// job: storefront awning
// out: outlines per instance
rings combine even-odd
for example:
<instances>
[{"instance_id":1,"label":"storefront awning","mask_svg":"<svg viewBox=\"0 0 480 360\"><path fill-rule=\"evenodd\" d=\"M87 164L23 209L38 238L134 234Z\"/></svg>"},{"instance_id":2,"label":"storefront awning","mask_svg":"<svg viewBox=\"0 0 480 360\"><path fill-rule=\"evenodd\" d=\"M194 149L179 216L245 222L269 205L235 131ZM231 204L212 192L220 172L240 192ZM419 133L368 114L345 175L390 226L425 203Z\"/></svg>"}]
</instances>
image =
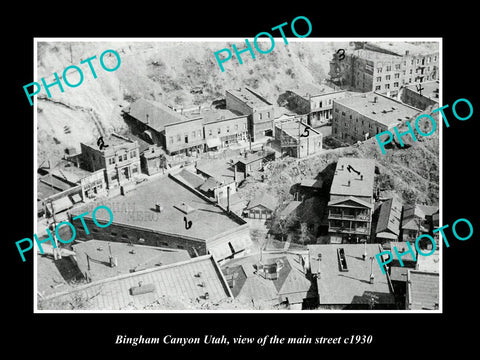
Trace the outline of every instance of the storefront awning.
<instances>
[{"instance_id":1,"label":"storefront awning","mask_svg":"<svg viewBox=\"0 0 480 360\"><path fill-rule=\"evenodd\" d=\"M206 139L206 143L208 148L218 147L221 146L221 142L219 138L217 136L216 138L212 138Z\"/></svg>"}]
</instances>

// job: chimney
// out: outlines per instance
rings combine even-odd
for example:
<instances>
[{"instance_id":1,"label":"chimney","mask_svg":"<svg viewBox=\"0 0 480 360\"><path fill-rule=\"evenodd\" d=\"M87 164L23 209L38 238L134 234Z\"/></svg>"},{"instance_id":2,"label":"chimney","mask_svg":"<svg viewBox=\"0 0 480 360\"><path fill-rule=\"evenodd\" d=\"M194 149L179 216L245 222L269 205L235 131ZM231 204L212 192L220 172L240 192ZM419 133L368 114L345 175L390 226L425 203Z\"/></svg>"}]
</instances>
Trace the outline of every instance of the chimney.
<instances>
[{"instance_id":1,"label":"chimney","mask_svg":"<svg viewBox=\"0 0 480 360\"><path fill-rule=\"evenodd\" d=\"M363 174L360 175L360 180L363 180Z\"/></svg>"},{"instance_id":2,"label":"chimney","mask_svg":"<svg viewBox=\"0 0 480 360\"><path fill-rule=\"evenodd\" d=\"M230 186L228 186L227 189L227 212L229 215L230 211Z\"/></svg>"},{"instance_id":3,"label":"chimney","mask_svg":"<svg viewBox=\"0 0 480 360\"><path fill-rule=\"evenodd\" d=\"M373 101L375 104L377 101L377 96L374 96Z\"/></svg>"},{"instance_id":4,"label":"chimney","mask_svg":"<svg viewBox=\"0 0 480 360\"><path fill-rule=\"evenodd\" d=\"M163 208L160 204L161 203L156 203L155 206L156 211L158 212L162 212Z\"/></svg>"},{"instance_id":5,"label":"chimney","mask_svg":"<svg viewBox=\"0 0 480 360\"><path fill-rule=\"evenodd\" d=\"M149 116L150 115L146 114L146 124L150 123L149 122Z\"/></svg>"},{"instance_id":6,"label":"chimney","mask_svg":"<svg viewBox=\"0 0 480 360\"><path fill-rule=\"evenodd\" d=\"M370 284L374 284L374 275L372 272L370 275Z\"/></svg>"},{"instance_id":7,"label":"chimney","mask_svg":"<svg viewBox=\"0 0 480 360\"><path fill-rule=\"evenodd\" d=\"M406 56L410 55L409 54L409 50L406 50L405 53Z\"/></svg>"},{"instance_id":8,"label":"chimney","mask_svg":"<svg viewBox=\"0 0 480 360\"><path fill-rule=\"evenodd\" d=\"M351 182L352 181L348 180L348 186L351 186Z\"/></svg>"}]
</instances>

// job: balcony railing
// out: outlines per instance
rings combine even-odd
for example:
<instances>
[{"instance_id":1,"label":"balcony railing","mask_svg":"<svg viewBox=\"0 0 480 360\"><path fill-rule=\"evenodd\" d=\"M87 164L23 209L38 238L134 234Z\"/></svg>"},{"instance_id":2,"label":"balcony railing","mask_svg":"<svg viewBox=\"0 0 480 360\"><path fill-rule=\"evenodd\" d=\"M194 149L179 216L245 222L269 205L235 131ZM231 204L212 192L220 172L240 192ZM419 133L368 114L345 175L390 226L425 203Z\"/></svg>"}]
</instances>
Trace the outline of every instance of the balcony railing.
<instances>
[{"instance_id":1,"label":"balcony railing","mask_svg":"<svg viewBox=\"0 0 480 360\"><path fill-rule=\"evenodd\" d=\"M369 221L369 216L366 214L359 214L355 215L338 213L331 213L330 211L328 218L331 219L348 220L365 221Z\"/></svg>"},{"instance_id":2,"label":"balcony railing","mask_svg":"<svg viewBox=\"0 0 480 360\"><path fill-rule=\"evenodd\" d=\"M336 227L330 226L328 231L332 231L342 233L353 233L364 234L368 233L368 228L356 228L340 227Z\"/></svg>"}]
</instances>

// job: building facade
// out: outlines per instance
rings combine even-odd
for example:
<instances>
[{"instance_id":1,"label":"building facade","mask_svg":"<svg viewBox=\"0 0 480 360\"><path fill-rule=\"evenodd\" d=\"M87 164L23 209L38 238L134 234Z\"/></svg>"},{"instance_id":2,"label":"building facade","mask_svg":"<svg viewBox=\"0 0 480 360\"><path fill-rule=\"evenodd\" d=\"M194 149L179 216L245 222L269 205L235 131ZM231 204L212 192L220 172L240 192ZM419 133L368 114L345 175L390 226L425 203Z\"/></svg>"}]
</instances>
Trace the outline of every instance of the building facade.
<instances>
[{"instance_id":1,"label":"building facade","mask_svg":"<svg viewBox=\"0 0 480 360\"><path fill-rule=\"evenodd\" d=\"M247 87L243 88L226 90L226 109L248 116L248 128L252 141L257 141L267 136L273 136L274 106L262 96L251 89Z\"/></svg>"},{"instance_id":2,"label":"building facade","mask_svg":"<svg viewBox=\"0 0 480 360\"><path fill-rule=\"evenodd\" d=\"M330 75L332 80L341 85L348 85L361 92L376 91L395 98L399 95L401 88L409 84L439 79L439 52L424 47L406 43L364 43L361 48L345 54L345 58L340 60L336 53L330 63Z\"/></svg>"},{"instance_id":3,"label":"building facade","mask_svg":"<svg viewBox=\"0 0 480 360\"><path fill-rule=\"evenodd\" d=\"M405 87L402 92L401 99L403 102L419 109L425 110L430 107L430 108L434 108L438 107L439 97L439 81L429 81L424 83L414 84Z\"/></svg>"},{"instance_id":4,"label":"building facade","mask_svg":"<svg viewBox=\"0 0 480 360\"><path fill-rule=\"evenodd\" d=\"M367 241L370 239L372 216L374 206L373 193L375 162L370 159L344 158L339 158L336 168L330 191L330 200L328 203L328 230L331 243L357 243L360 241Z\"/></svg>"},{"instance_id":5,"label":"building facade","mask_svg":"<svg viewBox=\"0 0 480 360\"><path fill-rule=\"evenodd\" d=\"M228 110L218 110L214 111L210 111L203 114L205 141L207 149L216 148L224 148L242 141L247 141L248 137L248 122L247 115L237 115Z\"/></svg>"},{"instance_id":6,"label":"building facade","mask_svg":"<svg viewBox=\"0 0 480 360\"><path fill-rule=\"evenodd\" d=\"M352 144L358 141L363 141L389 129L408 121L415 119L422 111L376 92L366 93L335 100L333 108L332 129L332 136L344 142Z\"/></svg>"},{"instance_id":7,"label":"building facade","mask_svg":"<svg viewBox=\"0 0 480 360\"><path fill-rule=\"evenodd\" d=\"M105 174L106 184L109 189L117 188L122 185L131 182L135 176L140 173L140 161L139 146L137 142L128 139L115 134L113 134L108 138L104 139L104 144L108 146L101 150L97 145L81 143L81 147L82 153L81 157L83 166L88 170L94 172L104 168Z\"/></svg>"},{"instance_id":8,"label":"building facade","mask_svg":"<svg viewBox=\"0 0 480 360\"><path fill-rule=\"evenodd\" d=\"M318 153L322 150L322 141L323 137L320 132L305 124L300 121L294 120L295 121L283 122L275 125L275 139L280 142L282 154L285 153L292 157L302 158L311 155Z\"/></svg>"}]
</instances>

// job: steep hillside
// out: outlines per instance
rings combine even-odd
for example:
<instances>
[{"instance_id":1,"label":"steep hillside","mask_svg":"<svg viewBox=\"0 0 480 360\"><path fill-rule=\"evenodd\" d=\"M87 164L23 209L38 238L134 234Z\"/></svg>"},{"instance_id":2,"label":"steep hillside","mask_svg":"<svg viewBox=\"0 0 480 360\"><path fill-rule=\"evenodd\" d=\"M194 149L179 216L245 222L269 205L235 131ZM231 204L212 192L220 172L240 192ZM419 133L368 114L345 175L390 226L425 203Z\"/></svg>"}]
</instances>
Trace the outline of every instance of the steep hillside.
<instances>
[{"instance_id":1,"label":"steep hillside","mask_svg":"<svg viewBox=\"0 0 480 360\"><path fill-rule=\"evenodd\" d=\"M76 88L65 87L63 94L56 86L51 88L52 98L48 99L43 88L38 98L38 158L40 163L47 158L57 158L62 155L65 147L79 147L80 142L96 140L101 132L126 129L120 110L132 101L141 97L168 103L175 106L189 106L193 104L208 104L224 95L225 89L247 85L259 91L275 103L281 93L302 83L322 83L328 72L328 64L333 54L339 47L348 48L348 43L328 43L298 42L289 39L289 45L277 40L274 50L268 54L257 54L254 61L247 52L243 54L243 65L234 59L225 63L225 72L220 71L213 53L223 48L231 48L231 43L217 42L77 42L70 43L62 42L38 43L38 83L43 76L49 84L53 79L52 74L56 72L61 76L64 68L72 64L80 66L84 73L84 82ZM107 72L100 68L99 55L107 49L114 49L121 55L121 66L115 72ZM91 61L99 78L93 79L87 64L80 65L81 61L95 55L97 59ZM75 84L77 74L68 72L68 79ZM191 93L192 88L201 87L202 93ZM240 41L235 43L240 50L246 45ZM259 45L266 48L270 43Z\"/></svg>"}]
</instances>

